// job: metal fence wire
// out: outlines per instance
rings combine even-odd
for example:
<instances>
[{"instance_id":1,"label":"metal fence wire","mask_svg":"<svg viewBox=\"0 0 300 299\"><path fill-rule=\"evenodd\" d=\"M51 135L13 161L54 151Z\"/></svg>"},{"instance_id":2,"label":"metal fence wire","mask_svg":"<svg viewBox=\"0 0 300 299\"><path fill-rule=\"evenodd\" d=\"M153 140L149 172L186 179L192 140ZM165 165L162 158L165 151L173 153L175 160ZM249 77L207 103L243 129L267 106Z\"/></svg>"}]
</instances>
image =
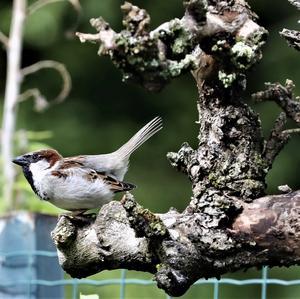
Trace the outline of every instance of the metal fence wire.
<instances>
[{"instance_id":1,"label":"metal fence wire","mask_svg":"<svg viewBox=\"0 0 300 299\"><path fill-rule=\"evenodd\" d=\"M0 280L0 292L2 291L1 299L12 298L35 298L32 294L32 290L38 286L54 287L61 286L71 286L71 294L66 297L66 295L62 296L65 298L79 299L79 285L87 285L96 287L111 286L120 286L119 299L126 299L126 286L131 285L142 286L155 285L155 281L148 279L140 279L128 278L126 277L127 271L123 269L119 278L98 280L92 279L63 279L55 280L39 279L32 277L24 279L23 278L9 277ZM261 272L261 278L240 280L228 278L223 278L219 280L215 279L200 279L193 285L208 285L213 286L213 299L220 299L220 285L226 285L244 286L247 285L259 285L261 289L260 299L267 299L267 290L268 285L290 286L299 285L300 287L300 279L294 280L285 280L268 278L268 268L264 267ZM0 276L1 274L1 267L10 259L26 258L28 271L30 272L32 267L32 263L35 257L53 258L53 263L57 263L57 253L53 251L41 251L26 251L0 252ZM8 288L16 288L17 286L21 286L27 290L27 294L25 294L21 297L15 296L3 295ZM171 296L166 295L165 299L171 299ZM300 298L300 293L299 296L293 298ZM96 294L99 290L97 288ZM37 298L41 299L45 298Z\"/></svg>"}]
</instances>

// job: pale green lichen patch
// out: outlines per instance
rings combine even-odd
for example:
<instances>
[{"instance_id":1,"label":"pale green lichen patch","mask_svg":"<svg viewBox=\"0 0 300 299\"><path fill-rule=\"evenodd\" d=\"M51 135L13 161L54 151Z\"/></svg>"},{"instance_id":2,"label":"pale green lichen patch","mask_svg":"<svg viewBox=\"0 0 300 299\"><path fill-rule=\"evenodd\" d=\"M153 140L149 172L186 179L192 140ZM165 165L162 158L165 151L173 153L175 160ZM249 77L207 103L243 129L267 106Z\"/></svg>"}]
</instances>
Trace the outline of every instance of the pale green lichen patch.
<instances>
[{"instance_id":1,"label":"pale green lichen patch","mask_svg":"<svg viewBox=\"0 0 300 299\"><path fill-rule=\"evenodd\" d=\"M188 32L182 28L176 32L174 33L177 35L174 41L172 46L171 46L173 54L175 55L179 55L183 54L183 55L187 53L194 47L192 35Z\"/></svg>"},{"instance_id":2,"label":"pale green lichen patch","mask_svg":"<svg viewBox=\"0 0 300 299\"><path fill-rule=\"evenodd\" d=\"M232 47L231 51L232 55L232 61L237 68L242 69L247 69L255 63L257 59L257 55L256 50L257 50L257 46L252 46L252 47L248 45L243 41L239 41Z\"/></svg>"},{"instance_id":3,"label":"pale green lichen patch","mask_svg":"<svg viewBox=\"0 0 300 299\"><path fill-rule=\"evenodd\" d=\"M143 237L145 236L149 238L159 238L167 235L168 233L167 229L162 221L159 216L154 214L149 210L144 208L136 202L131 194L126 194L126 198L122 200L123 207L124 207L127 213L127 216L131 225L131 226L139 237Z\"/></svg>"},{"instance_id":4,"label":"pale green lichen patch","mask_svg":"<svg viewBox=\"0 0 300 299\"><path fill-rule=\"evenodd\" d=\"M156 270L159 271L163 266L163 265L161 262L160 264L156 264Z\"/></svg>"},{"instance_id":5,"label":"pale green lichen patch","mask_svg":"<svg viewBox=\"0 0 300 299\"><path fill-rule=\"evenodd\" d=\"M216 44L212 46L211 51L214 52L219 52L223 51L224 47L227 43L227 41L225 40L218 40Z\"/></svg>"},{"instance_id":6,"label":"pale green lichen patch","mask_svg":"<svg viewBox=\"0 0 300 299\"><path fill-rule=\"evenodd\" d=\"M188 55L186 55L185 58L179 61L172 61L170 60L169 62L167 71L169 76L173 77L177 77L178 76L183 72L189 69L192 69L196 67L196 58L194 55L190 54Z\"/></svg>"},{"instance_id":7,"label":"pale green lichen patch","mask_svg":"<svg viewBox=\"0 0 300 299\"><path fill-rule=\"evenodd\" d=\"M172 49L174 53L179 54L183 53L185 51L186 47L186 43L187 41L185 39L181 38L177 38L172 46Z\"/></svg>"},{"instance_id":8,"label":"pale green lichen patch","mask_svg":"<svg viewBox=\"0 0 300 299\"><path fill-rule=\"evenodd\" d=\"M222 70L221 69L218 73L218 77L221 82L222 82L224 87L227 88L231 86L232 84L236 79L236 74L234 73L228 74L226 73Z\"/></svg>"}]
</instances>

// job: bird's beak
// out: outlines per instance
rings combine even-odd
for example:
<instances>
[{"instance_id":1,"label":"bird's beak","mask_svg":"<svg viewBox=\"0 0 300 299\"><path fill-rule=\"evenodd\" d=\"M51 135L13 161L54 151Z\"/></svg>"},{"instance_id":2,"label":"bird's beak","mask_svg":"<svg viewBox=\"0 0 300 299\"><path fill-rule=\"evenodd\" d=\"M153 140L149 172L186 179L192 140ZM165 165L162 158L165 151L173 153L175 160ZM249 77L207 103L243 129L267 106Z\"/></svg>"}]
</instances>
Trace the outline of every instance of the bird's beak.
<instances>
[{"instance_id":1,"label":"bird's beak","mask_svg":"<svg viewBox=\"0 0 300 299\"><path fill-rule=\"evenodd\" d=\"M14 163L21 166L24 166L29 164L29 161L23 156L19 156L15 158L11 161Z\"/></svg>"}]
</instances>

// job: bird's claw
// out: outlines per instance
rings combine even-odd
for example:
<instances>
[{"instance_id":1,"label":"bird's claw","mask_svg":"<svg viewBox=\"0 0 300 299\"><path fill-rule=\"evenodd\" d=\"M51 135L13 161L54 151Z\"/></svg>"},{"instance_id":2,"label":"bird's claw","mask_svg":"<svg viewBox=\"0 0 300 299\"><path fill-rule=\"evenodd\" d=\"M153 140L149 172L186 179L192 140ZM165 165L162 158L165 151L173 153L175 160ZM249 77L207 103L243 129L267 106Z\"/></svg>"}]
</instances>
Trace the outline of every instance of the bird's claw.
<instances>
[{"instance_id":1,"label":"bird's claw","mask_svg":"<svg viewBox=\"0 0 300 299\"><path fill-rule=\"evenodd\" d=\"M82 214L86 211L79 211L81 212L65 213L62 214L58 217L64 217L68 218L71 222L76 222L78 225L78 223L83 224L89 224L95 220L96 218L96 213Z\"/></svg>"}]
</instances>

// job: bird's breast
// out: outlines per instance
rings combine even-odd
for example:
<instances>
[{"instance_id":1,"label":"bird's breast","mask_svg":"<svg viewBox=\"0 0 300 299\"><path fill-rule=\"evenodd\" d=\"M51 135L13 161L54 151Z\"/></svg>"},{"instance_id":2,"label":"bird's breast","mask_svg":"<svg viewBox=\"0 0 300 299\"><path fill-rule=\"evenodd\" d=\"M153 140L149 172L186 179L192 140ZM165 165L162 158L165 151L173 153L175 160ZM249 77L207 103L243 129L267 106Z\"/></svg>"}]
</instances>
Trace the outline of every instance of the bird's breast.
<instances>
[{"instance_id":1,"label":"bird's breast","mask_svg":"<svg viewBox=\"0 0 300 299\"><path fill-rule=\"evenodd\" d=\"M88 181L82 177L70 176L66 178L52 178L48 185L44 190L48 196L50 202L58 207L68 210L91 209L100 207L104 204L112 200L113 196L113 193L105 183L102 180Z\"/></svg>"}]
</instances>

